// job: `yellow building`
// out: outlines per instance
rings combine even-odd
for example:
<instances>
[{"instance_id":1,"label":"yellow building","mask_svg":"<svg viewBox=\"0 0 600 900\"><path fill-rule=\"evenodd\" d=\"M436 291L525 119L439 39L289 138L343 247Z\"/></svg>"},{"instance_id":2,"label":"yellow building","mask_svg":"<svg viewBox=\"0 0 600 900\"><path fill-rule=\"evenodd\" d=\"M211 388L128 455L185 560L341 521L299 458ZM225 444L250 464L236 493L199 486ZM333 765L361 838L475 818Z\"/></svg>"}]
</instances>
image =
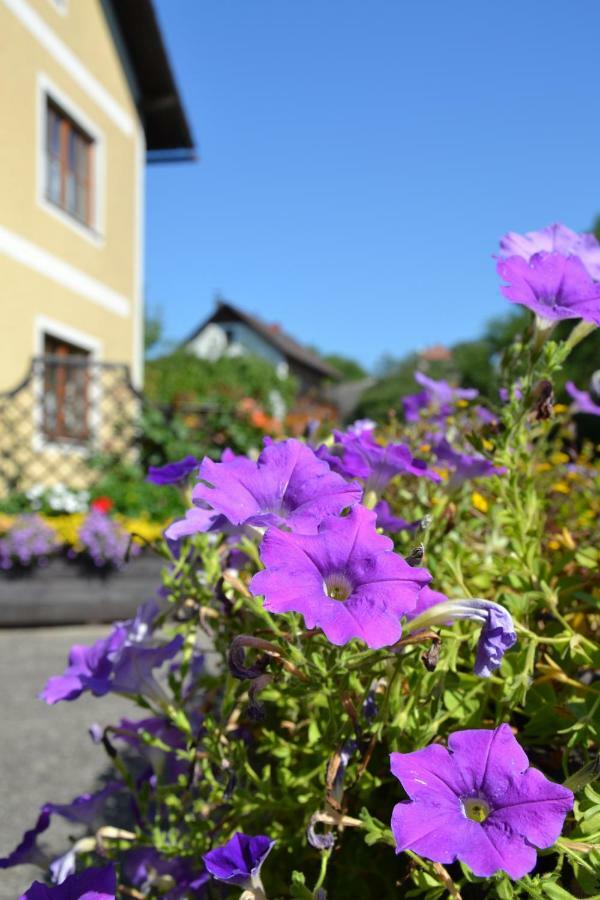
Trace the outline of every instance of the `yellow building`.
<instances>
[{"instance_id":1,"label":"yellow building","mask_svg":"<svg viewBox=\"0 0 600 900\"><path fill-rule=\"evenodd\" d=\"M151 0L0 0L0 299L2 314L0 333L0 394L14 388L27 374L33 356L79 362L127 364L135 387L142 384L143 301L142 288L144 197L145 161L193 159L194 145L157 22ZM34 449L57 451L83 445L100 426L97 405L102 386L91 384L81 365L66 365L46 370L37 386L33 384Z\"/></svg>"}]
</instances>

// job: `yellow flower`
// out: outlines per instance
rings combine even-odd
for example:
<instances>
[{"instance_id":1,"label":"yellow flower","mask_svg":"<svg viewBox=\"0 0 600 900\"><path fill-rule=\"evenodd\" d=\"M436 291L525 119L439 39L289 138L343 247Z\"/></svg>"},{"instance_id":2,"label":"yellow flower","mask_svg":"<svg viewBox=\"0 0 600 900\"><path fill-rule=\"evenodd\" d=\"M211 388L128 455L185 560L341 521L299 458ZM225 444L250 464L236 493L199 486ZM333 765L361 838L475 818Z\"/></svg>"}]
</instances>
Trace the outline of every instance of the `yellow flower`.
<instances>
[{"instance_id":1,"label":"yellow flower","mask_svg":"<svg viewBox=\"0 0 600 900\"><path fill-rule=\"evenodd\" d=\"M481 442L485 450L492 451L494 448L494 444L489 439L485 439Z\"/></svg>"},{"instance_id":2,"label":"yellow flower","mask_svg":"<svg viewBox=\"0 0 600 900\"><path fill-rule=\"evenodd\" d=\"M558 481L553 483L550 488L551 491L564 494L568 494L570 491L570 486L566 482L562 481Z\"/></svg>"},{"instance_id":3,"label":"yellow flower","mask_svg":"<svg viewBox=\"0 0 600 900\"><path fill-rule=\"evenodd\" d=\"M550 462L555 466L567 463L570 461L570 457L566 453L559 451L555 451L550 457Z\"/></svg>"},{"instance_id":4,"label":"yellow flower","mask_svg":"<svg viewBox=\"0 0 600 900\"><path fill-rule=\"evenodd\" d=\"M553 539L548 542L548 548L555 551L560 549L561 545L559 541Z\"/></svg>"},{"instance_id":5,"label":"yellow flower","mask_svg":"<svg viewBox=\"0 0 600 900\"><path fill-rule=\"evenodd\" d=\"M448 480L449 474L448 470L444 468L434 467L433 466L433 470L444 480Z\"/></svg>"},{"instance_id":6,"label":"yellow flower","mask_svg":"<svg viewBox=\"0 0 600 900\"><path fill-rule=\"evenodd\" d=\"M567 412L568 408L565 404L559 403L558 403L554 405L554 413L557 414L561 414Z\"/></svg>"},{"instance_id":7,"label":"yellow flower","mask_svg":"<svg viewBox=\"0 0 600 900\"><path fill-rule=\"evenodd\" d=\"M541 462L543 463L539 463L536 467L537 472L545 472L550 471L552 467L549 463L545 462Z\"/></svg>"},{"instance_id":8,"label":"yellow flower","mask_svg":"<svg viewBox=\"0 0 600 900\"><path fill-rule=\"evenodd\" d=\"M469 406L468 401L467 401L463 399L458 399L456 405L460 408L465 408Z\"/></svg>"},{"instance_id":9,"label":"yellow flower","mask_svg":"<svg viewBox=\"0 0 600 900\"><path fill-rule=\"evenodd\" d=\"M472 504L474 508L483 513L488 513L489 505L487 500L484 496L477 492L473 492L471 499Z\"/></svg>"},{"instance_id":10,"label":"yellow flower","mask_svg":"<svg viewBox=\"0 0 600 900\"><path fill-rule=\"evenodd\" d=\"M9 515L0 514L0 533L8 531L11 527L14 521L14 517L8 516Z\"/></svg>"},{"instance_id":11,"label":"yellow flower","mask_svg":"<svg viewBox=\"0 0 600 900\"><path fill-rule=\"evenodd\" d=\"M427 443L422 443L419 448L421 452L426 453L428 453L431 449L431 445Z\"/></svg>"},{"instance_id":12,"label":"yellow flower","mask_svg":"<svg viewBox=\"0 0 600 900\"><path fill-rule=\"evenodd\" d=\"M78 532L85 518L85 513L74 513L55 516L47 516L43 517L45 522L55 533L60 542L73 547L77 547L79 543L78 536Z\"/></svg>"}]
</instances>

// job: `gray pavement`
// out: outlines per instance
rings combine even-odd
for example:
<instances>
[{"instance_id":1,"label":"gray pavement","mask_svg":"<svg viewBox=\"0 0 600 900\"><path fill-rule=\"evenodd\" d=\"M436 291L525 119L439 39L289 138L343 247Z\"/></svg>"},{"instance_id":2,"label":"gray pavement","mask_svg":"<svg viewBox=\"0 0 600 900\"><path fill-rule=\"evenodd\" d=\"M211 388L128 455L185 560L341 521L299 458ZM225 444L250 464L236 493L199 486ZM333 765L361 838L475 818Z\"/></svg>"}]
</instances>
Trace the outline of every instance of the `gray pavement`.
<instances>
[{"instance_id":1,"label":"gray pavement","mask_svg":"<svg viewBox=\"0 0 600 900\"><path fill-rule=\"evenodd\" d=\"M17 845L24 831L33 826L40 806L46 801L67 802L80 793L98 788L108 770L106 754L102 748L92 744L86 729L93 721L105 725L132 711L133 707L124 699L111 696L96 698L86 695L74 702L64 702L51 707L35 698L48 677L63 671L71 645L75 643L89 644L108 633L110 626L87 626L0 630L0 856L6 855ZM40 870L28 865L0 871L0 900L18 900L20 895L40 874ZM77 827L55 817L48 832L45 844L56 856L68 848L68 834L80 834Z\"/></svg>"}]
</instances>

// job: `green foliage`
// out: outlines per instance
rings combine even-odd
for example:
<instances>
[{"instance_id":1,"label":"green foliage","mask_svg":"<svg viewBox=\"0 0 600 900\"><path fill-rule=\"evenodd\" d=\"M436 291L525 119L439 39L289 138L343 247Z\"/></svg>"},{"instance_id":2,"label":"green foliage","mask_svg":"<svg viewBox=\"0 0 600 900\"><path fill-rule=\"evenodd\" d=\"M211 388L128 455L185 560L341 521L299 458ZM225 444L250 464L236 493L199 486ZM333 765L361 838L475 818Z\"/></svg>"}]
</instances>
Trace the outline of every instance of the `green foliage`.
<instances>
[{"instance_id":1,"label":"green foliage","mask_svg":"<svg viewBox=\"0 0 600 900\"><path fill-rule=\"evenodd\" d=\"M368 373L360 363L353 359L340 354L328 354L321 357L328 363L341 373L343 380L351 381L360 380L367 377Z\"/></svg>"},{"instance_id":2,"label":"green foliage","mask_svg":"<svg viewBox=\"0 0 600 900\"><path fill-rule=\"evenodd\" d=\"M148 399L157 403L167 404L179 401L209 402L234 404L249 397L264 405L270 414L271 394L276 390L288 405L295 398L296 386L293 378L280 378L271 364L256 356L223 357L215 361L203 360L181 349L167 355L146 362L145 389Z\"/></svg>"},{"instance_id":3,"label":"green foliage","mask_svg":"<svg viewBox=\"0 0 600 900\"><path fill-rule=\"evenodd\" d=\"M410 634L394 646L371 651L356 639L341 647L330 644L319 629L307 630L299 614L271 614L247 587L259 566L259 534L249 531L240 540L233 570L230 539L199 534L184 543L176 557L160 546L168 562L163 577L166 600L154 638L184 636L183 665L169 668L167 699L135 698L144 712L167 720L181 735L179 775L166 765L156 766L153 786L143 780L111 729L103 746L135 799L136 822L120 841L96 843L97 855L121 860L123 848L154 847L166 858L180 856L195 864L206 850L224 843L235 831L268 835L278 842L262 871L267 897L321 900L324 889L331 900L357 897L486 900L534 897L540 900L593 897L600 893L600 798L596 757L600 736L599 644L600 470L589 446L578 453L567 414L540 413L538 385L543 380L556 381L564 370L572 343L552 340L540 348L518 335L499 363L498 374L507 388L519 381L522 393L497 409L499 427L481 426L471 408L458 405L441 425L426 417L409 427L391 421L381 438L422 446L435 426L457 443L462 438L507 472L475 483L398 478L386 488L385 500L408 520L429 518L426 530L420 534L435 588L454 598L483 597L503 605L513 616L519 640L490 678L479 678L472 672L478 634L472 621ZM453 730L494 727L505 722L513 728L532 763L550 779L571 784L577 800L558 841L541 851L535 871L514 883L501 872L482 880L458 862L443 866L408 852L395 855L389 824L394 805L406 798L389 769L389 752L410 752L434 742L445 743ZM235 638L248 666L256 663L257 678L235 678L226 664ZM333 850L316 851L306 839L307 826L333 835ZM173 885L155 878L134 895L158 900ZM211 643L205 667L194 679L192 661L201 636L205 647L207 632ZM415 544L414 534L395 534L396 550L405 557ZM211 885L208 896L239 896L239 890ZM422 655L440 642L439 661L425 665ZM144 747L164 751L166 745L148 733ZM341 752L355 746L339 779Z\"/></svg>"}]
</instances>

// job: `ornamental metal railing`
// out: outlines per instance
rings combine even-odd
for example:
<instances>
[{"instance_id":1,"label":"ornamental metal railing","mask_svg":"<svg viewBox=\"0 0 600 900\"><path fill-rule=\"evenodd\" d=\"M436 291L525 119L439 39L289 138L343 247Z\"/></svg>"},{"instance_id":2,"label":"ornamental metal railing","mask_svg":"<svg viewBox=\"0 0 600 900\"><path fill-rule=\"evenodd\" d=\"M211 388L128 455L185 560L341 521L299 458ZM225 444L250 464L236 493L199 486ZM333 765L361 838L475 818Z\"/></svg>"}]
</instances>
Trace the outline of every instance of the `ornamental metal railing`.
<instances>
[{"instance_id":1,"label":"ornamental metal railing","mask_svg":"<svg viewBox=\"0 0 600 900\"><path fill-rule=\"evenodd\" d=\"M13 390L0 394L0 496L27 489L35 485L49 486L58 483L64 483L75 489L89 487L100 474L91 464L93 458L105 456L133 462L138 458L141 436L141 420L146 401L132 384L128 367L123 364L99 362L84 356L38 356L32 359L29 371L21 383Z\"/></svg>"}]
</instances>

